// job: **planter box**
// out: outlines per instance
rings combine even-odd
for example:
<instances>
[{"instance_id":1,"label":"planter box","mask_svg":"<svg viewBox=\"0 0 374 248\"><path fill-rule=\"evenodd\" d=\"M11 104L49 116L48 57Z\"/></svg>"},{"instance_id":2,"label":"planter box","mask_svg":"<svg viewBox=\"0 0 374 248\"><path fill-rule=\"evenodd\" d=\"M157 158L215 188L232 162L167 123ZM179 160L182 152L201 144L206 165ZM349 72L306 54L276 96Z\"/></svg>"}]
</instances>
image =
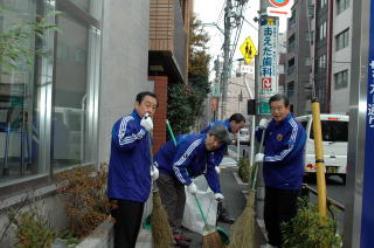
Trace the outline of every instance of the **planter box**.
<instances>
[{"instance_id":1,"label":"planter box","mask_svg":"<svg viewBox=\"0 0 374 248\"><path fill-rule=\"evenodd\" d=\"M80 243L75 247L77 248L112 248L113 246L113 222L111 221L111 217L110 217L102 223L88 236Z\"/></svg>"}]
</instances>

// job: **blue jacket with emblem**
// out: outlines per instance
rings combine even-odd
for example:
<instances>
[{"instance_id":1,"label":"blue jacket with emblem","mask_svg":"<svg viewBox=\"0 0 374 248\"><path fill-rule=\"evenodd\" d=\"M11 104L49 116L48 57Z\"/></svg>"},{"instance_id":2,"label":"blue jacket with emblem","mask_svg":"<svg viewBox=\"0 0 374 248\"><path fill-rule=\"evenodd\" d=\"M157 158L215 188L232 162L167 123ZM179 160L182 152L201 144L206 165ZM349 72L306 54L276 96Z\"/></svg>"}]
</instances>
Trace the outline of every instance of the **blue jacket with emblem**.
<instances>
[{"instance_id":1,"label":"blue jacket with emblem","mask_svg":"<svg viewBox=\"0 0 374 248\"><path fill-rule=\"evenodd\" d=\"M219 166L219 165L221 162L227 149L227 145L222 145L220 148L212 153L212 157L210 160L215 166ZM229 119L225 119L227 120L218 120L214 122L211 122L207 127L202 130L201 131L202 134L204 134L208 133L210 129L214 126L223 125L230 134L231 132Z\"/></svg>"},{"instance_id":2,"label":"blue jacket with emblem","mask_svg":"<svg viewBox=\"0 0 374 248\"><path fill-rule=\"evenodd\" d=\"M141 119L137 112L134 110L130 115L123 117L116 121L112 129L111 148L111 152L109 166L107 194L110 199L129 200L139 202L144 202L148 199L151 188L150 163L151 164L150 150L148 140L150 137L146 130L140 126Z\"/></svg>"},{"instance_id":3,"label":"blue jacket with emblem","mask_svg":"<svg viewBox=\"0 0 374 248\"><path fill-rule=\"evenodd\" d=\"M304 159L305 152L306 134L305 130L299 122L290 114L282 121L276 124L275 119L271 120L265 132L264 143L264 151L263 174L265 186L274 188L292 190L299 190L302 185L302 181L304 173ZM256 136L257 140L261 140L262 130L258 129L256 132Z\"/></svg>"},{"instance_id":4,"label":"blue jacket with emblem","mask_svg":"<svg viewBox=\"0 0 374 248\"><path fill-rule=\"evenodd\" d=\"M160 173L165 173L173 176L181 183L185 185L190 185L192 182L192 178L204 174L210 187L214 193L221 193L219 178L213 163L209 162L212 152L207 150L205 146L206 134L189 134L187 135L181 135L177 137L177 145L176 147L172 140L163 145L154 157L154 165L160 169Z\"/></svg>"}]
</instances>

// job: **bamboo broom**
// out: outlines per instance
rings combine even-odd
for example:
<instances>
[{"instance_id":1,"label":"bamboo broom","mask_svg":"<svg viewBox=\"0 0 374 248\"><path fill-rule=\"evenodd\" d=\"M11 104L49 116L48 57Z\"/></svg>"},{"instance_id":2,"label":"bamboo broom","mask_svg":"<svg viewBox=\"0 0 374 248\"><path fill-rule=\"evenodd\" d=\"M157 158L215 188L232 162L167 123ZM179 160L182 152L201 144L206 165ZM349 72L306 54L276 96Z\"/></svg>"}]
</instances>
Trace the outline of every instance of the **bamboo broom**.
<instances>
[{"instance_id":1,"label":"bamboo broom","mask_svg":"<svg viewBox=\"0 0 374 248\"><path fill-rule=\"evenodd\" d=\"M154 180L153 185L153 206L151 220L153 248L166 248L173 247L173 238L171 228L169 224L167 215L165 210L162 205L161 200L158 189ZM153 165L152 142L149 136L148 141L149 149L151 161L151 168L153 171Z\"/></svg>"},{"instance_id":2,"label":"bamboo broom","mask_svg":"<svg viewBox=\"0 0 374 248\"><path fill-rule=\"evenodd\" d=\"M255 189L256 185L258 168L258 164L255 162L251 171L250 184L247 202L246 206L242 213L233 225L231 229L231 241L229 247L232 248L251 248L255 247L255 197L256 191ZM261 138L261 142L259 150L259 154L263 152L263 146L265 133L264 129Z\"/></svg>"}]
</instances>

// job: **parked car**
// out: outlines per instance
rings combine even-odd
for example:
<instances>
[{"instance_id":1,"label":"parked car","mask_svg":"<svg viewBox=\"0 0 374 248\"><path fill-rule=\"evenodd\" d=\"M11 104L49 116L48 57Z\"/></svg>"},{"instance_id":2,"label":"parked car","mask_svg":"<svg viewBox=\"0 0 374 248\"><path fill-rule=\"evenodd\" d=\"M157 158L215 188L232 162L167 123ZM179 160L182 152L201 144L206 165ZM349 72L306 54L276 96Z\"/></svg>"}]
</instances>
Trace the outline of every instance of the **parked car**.
<instances>
[{"instance_id":1,"label":"parked car","mask_svg":"<svg viewBox=\"0 0 374 248\"><path fill-rule=\"evenodd\" d=\"M323 144L324 148L324 159L326 170L326 175L339 175L345 184L346 178L347 159L348 139L348 131L349 117L348 115L332 114L320 114ZM307 135L307 139L305 151L305 175L314 174L316 171L315 161L314 140L312 125L312 115L308 115L302 116L296 118L306 130Z\"/></svg>"},{"instance_id":2,"label":"parked car","mask_svg":"<svg viewBox=\"0 0 374 248\"><path fill-rule=\"evenodd\" d=\"M241 130L240 128L238 135L238 139L240 142L240 144L247 145L251 144L250 143L250 132L248 128L242 128Z\"/></svg>"}]
</instances>

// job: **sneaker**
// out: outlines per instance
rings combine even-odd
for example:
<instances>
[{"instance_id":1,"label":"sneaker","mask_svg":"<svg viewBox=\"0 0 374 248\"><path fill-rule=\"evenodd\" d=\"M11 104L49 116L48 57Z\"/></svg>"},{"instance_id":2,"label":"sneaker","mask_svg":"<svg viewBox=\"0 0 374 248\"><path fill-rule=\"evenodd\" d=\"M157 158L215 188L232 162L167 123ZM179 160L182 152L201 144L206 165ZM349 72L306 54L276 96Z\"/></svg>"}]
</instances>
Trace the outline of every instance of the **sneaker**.
<instances>
[{"instance_id":1,"label":"sneaker","mask_svg":"<svg viewBox=\"0 0 374 248\"><path fill-rule=\"evenodd\" d=\"M181 240L189 242L193 241L192 240L192 239L182 234L175 234L174 237L175 240Z\"/></svg>"},{"instance_id":2,"label":"sneaker","mask_svg":"<svg viewBox=\"0 0 374 248\"><path fill-rule=\"evenodd\" d=\"M179 234L178 237L174 236L175 243L176 241L175 247L185 248L189 248L190 246L190 242L186 241L182 239L181 240Z\"/></svg>"},{"instance_id":3,"label":"sneaker","mask_svg":"<svg viewBox=\"0 0 374 248\"><path fill-rule=\"evenodd\" d=\"M219 216L217 221L225 223L232 224L236 221L235 220L231 218L227 215L226 214L223 214L219 215Z\"/></svg>"}]
</instances>

